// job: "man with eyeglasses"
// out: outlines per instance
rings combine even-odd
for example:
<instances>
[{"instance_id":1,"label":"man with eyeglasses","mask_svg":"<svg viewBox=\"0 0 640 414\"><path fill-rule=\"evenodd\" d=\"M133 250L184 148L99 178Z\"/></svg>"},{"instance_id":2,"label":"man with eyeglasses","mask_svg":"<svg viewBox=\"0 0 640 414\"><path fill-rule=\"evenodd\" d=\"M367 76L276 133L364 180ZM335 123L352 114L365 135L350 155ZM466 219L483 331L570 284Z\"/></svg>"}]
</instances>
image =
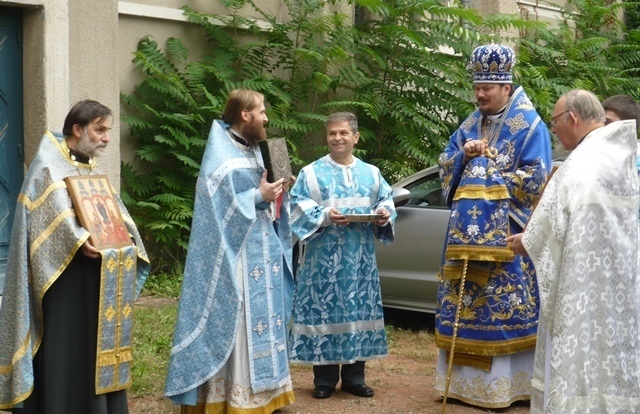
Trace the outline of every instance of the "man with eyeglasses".
<instances>
[{"instance_id":1,"label":"man with eyeglasses","mask_svg":"<svg viewBox=\"0 0 640 414\"><path fill-rule=\"evenodd\" d=\"M435 388L443 395L485 408L504 408L519 400L529 400L531 391L531 380L538 318L538 299L535 271L530 261L512 253L505 240L508 235L522 231L541 193L551 167L551 149L549 132L522 87L514 87L512 73L515 57L512 48L492 43L475 49L470 60L478 109L468 117L451 137L449 145L439 158L443 192L452 211L447 233L443 264L441 269L436 312L436 344L440 349ZM456 348L451 362L448 350Z\"/></svg>"},{"instance_id":2,"label":"man with eyeglasses","mask_svg":"<svg viewBox=\"0 0 640 414\"><path fill-rule=\"evenodd\" d=\"M632 120L613 122L605 127L605 111L595 95L585 90L573 90L562 96L555 105L553 130L566 150L574 150L550 179L524 233L509 237L514 253L530 256L537 271L541 307L534 368L531 413L594 412L636 412L640 394L640 338L638 334L640 311L638 304L638 224L637 219L639 183L634 164L636 153L636 123Z\"/></svg>"}]
</instances>

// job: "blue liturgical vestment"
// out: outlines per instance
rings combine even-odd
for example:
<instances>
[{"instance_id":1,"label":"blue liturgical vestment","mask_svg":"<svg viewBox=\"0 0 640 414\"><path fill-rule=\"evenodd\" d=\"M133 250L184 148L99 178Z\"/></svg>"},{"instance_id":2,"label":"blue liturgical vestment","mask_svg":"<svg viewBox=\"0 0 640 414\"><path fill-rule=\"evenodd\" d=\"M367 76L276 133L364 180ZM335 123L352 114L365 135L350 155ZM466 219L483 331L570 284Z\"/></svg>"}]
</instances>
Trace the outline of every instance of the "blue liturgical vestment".
<instances>
[{"instance_id":1,"label":"blue liturgical vestment","mask_svg":"<svg viewBox=\"0 0 640 414\"><path fill-rule=\"evenodd\" d=\"M374 236L387 245L393 241L396 214L392 198L392 191L377 168L355 158L352 164L347 166L334 162L328 154L302 170L292 190L292 229L302 244L300 266L297 274L294 300L292 333L290 339L290 360L297 362L318 365L351 363L386 356L387 347L379 280L374 247ZM328 222L327 213L332 206L344 214L370 214L382 207L391 213L389 223L382 227L369 223L351 223L345 227Z\"/></svg>"},{"instance_id":2,"label":"blue liturgical vestment","mask_svg":"<svg viewBox=\"0 0 640 414\"><path fill-rule=\"evenodd\" d=\"M34 356L42 344L44 332L43 299L52 286L58 281L90 235L88 231L81 227L64 181L64 177L80 175L89 177L98 171L96 165L82 164L71 159L65 138L61 134L46 132L21 188L14 219L4 296L0 313L0 409L10 408L22 402L34 391ZM133 221L119 198L114 195L120 209L129 235L136 244L116 249L100 249L101 258L98 326L97 333L95 395L129 388L131 384L133 305L151 268L140 236ZM78 361L79 367L85 362Z\"/></svg>"},{"instance_id":3,"label":"blue liturgical vestment","mask_svg":"<svg viewBox=\"0 0 640 414\"><path fill-rule=\"evenodd\" d=\"M284 196L279 219L274 221L268 203L263 202L259 189L263 166L259 148L254 148L254 153L248 154L236 145L227 132L228 125L214 120L197 181L194 213L177 322L170 359L165 394L174 401L186 405L197 405L197 387L218 373L228 360L236 341L239 318L246 318L246 336L248 340L251 386L253 394L280 388L290 380L287 353L286 330L290 315L293 281L291 269L291 232L289 228L289 195ZM242 278L245 286L240 290L235 273L241 260L246 264ZM240 313L244 302L245 315Z\"/></svg>"},{"instance_id":4,"label":"blue liturgical vestment","mask_svg":"<svg viewBox=\"0 0 640 414\"><path fill-rule=\"evenodd\" d=\"M521 87L515 90L501 116L490 121L478 110L469 116L452 136L449 145L439 158L444 194L452 211L445 248L445 260L441 274L436 315L436 342L439 348L449 349L459 294L459 282L462 271L462 259L469 260L456 343L456 353L491 356L511 354L531 349L535 346L539 306L539 301L535 271L529 259L511 255L504 238L522 231L541 193L551 166L550 136L547 129ZM494 148L498 151L490 157L478 157L466 162L462 145L471 140L485 140L490 148Z\"/></svg>"}]
</instances>

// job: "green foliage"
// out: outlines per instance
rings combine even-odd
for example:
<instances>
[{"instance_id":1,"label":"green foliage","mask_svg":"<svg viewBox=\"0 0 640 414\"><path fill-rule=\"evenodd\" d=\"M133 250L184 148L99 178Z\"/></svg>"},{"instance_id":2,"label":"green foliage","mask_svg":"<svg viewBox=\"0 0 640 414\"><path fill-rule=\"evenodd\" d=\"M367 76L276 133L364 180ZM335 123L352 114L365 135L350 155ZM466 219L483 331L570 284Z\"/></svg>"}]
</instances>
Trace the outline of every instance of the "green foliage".
<instances>
[{"instance_id":1,"label":"green foliage","mask_svg":"<svg viewBox=\"0 0 640 414\"><path fill-rule=\"evenodd\" d=\"M154 297L172 298L177 299L180 295L182 283L182 273L159 273L151 274L147 279L143 289L142 294L147 296Z\"/></svg>"},{"instance_id":2,"label":"green foliage","mask_svg":"<svg viewBox=\"0 0 640 414\"><path fill-rule=\"evenodd\" d=\"M141 38L133 60L145 77L131 95L121 96L125 106L122 118L130 127L139 162L135 169L123 164L123 197L151 246L150 255L163 273L174 274L184 260L191 220L195 183L209 128L213 119L219 118L229 90L241 87L251 88L264 94L268 103L269 134L287 138L294 168L298 168L326 153L323 123L329 113L344 110L357 112L359 118L361 138L356 150L357 156L378 166L388 181L393 182L434 163L458 123L473 109L471 79L466 68L468 57L473 47L489 40L486 34L507 28L531 30L539 25L509 16L498 15L482 18L475 9L465 9L459 2L448 7L438 0L332 0L285 0L287 15L283 17L264 9L255 0L221 0L229 12L224 15L207 14L185 7L184 11L191 22L202 30L208 43L207 54L193 58L180 39L169 39L163 49L150 37ZM352 7L358 11L357 22L341 11ZM253 8L259 19L242 17L247 7Z\"/></svg>"},{"instance_id":3,"label":"green foliage","mask_svg":"<svg viewBox=\"0 0 640 414\"><path fill-rule=\"evenodd\" d=\"M519 41L517 67L520 81L526 89L539 111L545 119L549 119L556 101L561 94L575 88L591 90L602 99L617 94L626 94L640 99L640 80L638 69L640 65L640 40L638 31L628 29L618 17L625 5L614 0L569 0L563 12L564 19L556 27L540 26L526 31Z\"/></svg>"},{"instance_id":4,"label":"green foliage","mask_svg":"<svg viewBox=\"0 0 640 414\"><path fill-rule=\"evenodd\" d=\"M393 182L425 167L434 164L460 120L473 111L471 78L467 69L468 56L476 45L490 40L486 34L502 28L532 24L510 16L501 15L483 19L475 9L466 9L457 4L446 6L440 0L397 0L383 3L369 0L357 0L363 14L349 34L353 40L352 51L354 60L342 68L338 85L345 97L344 109L358 112L361 129L363 157L379 167L387 179ZM332 101L330 110L339 109Z\"/></svg>"},{"instance_id":5,"label":"green foliage","mask_svg":"<svg viewBox=\"0 0 640 414\"><path fill-rule=\"evenodd\" d=\"M134 312L133 347L135 351L132 369L133 387L132 385L133 397L138 397L146 395L161 395L166 376L173 333L177 316L177 305L175 301L159 307L136 305Z\"/></svg>"},{"instance_id":6,"label":"green foliage","mask_svg":"<svg viewBox=\"0 0 640 414\"><path fill-rule=\"evenodd\" d=\"M640 29L640 2L637 0L623 0L624 7L625 13L625 21L627 26L629 30L636 29Z\"/></svg>"},{"instance_id":7,"label":"green foliage","mask_svg":"<svg viewBox=\"0 0 640 414\"><path fill-rule=\"evenodd\" d=\"M128 109L122 116L122 120L127 123L136 142L136 154L141 161L138 172L125 163L122 167L123 199L132 214L142 226L142 232L150 245L152 257L165 257L161 267L168 267L168 271L183 259L189 232L189 225L192 214L195 183L211 120L214 116L219 115L224 102L208 93L207 89L215 86L200 63L187 63L188 51L179 39L168 39L165 53L160 51L156 42L148 37L141 39L133 61L145 74L144 82L136 86L134 93L121 97Z\"/></svg>"}]
</instances>

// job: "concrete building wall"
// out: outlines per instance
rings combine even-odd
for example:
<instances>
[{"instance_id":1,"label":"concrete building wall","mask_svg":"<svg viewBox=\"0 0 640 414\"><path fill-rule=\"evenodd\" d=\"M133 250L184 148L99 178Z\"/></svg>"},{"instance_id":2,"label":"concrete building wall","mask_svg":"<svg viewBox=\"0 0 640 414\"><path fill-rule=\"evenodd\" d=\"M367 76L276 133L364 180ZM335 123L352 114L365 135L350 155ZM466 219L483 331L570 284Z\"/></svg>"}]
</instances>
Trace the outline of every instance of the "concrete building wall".
<instances>
[{"instance_id":1,"label":"concrete building wall","mask_svg":"<svg viewBox=\"0 0 640 414\"><path fill-rule=\"evenodd\" d=\"M206 45L203 31L196 26L187 22L187 18L181 9L185 4L196 11L227 16L233 13L216 1L206 0L194 0L185 2L185 0L139 0L135 2L118 1L118 8L119 21L118 26L118 53L120 90L124 93L130 93L135 85L141 81L140 73L131 62L139 40L145 36L151 36L162 48L169 37L177 37L184 41L191 53L191 58L196 59L205 52ZM260 6L282 19L286 14L286 8L280 0L262 0ZM260 19L260 15L251 8L246 7L238 13L244 16Z\"/></svg>"},{"instance_id":2,"label":"concrete building wall","mask_svg":"<svg viewBox=\"0 0 640 414\"><path fill-rule=\"evenodd\" d=\"M118 36L118 27L117 0L88 1L84 0L69 0L69 106L84 99L94 99L109 107L112 111L114 120L111 134L111 141L106 152L99 160L100 166L111 178L112 185L119 189L120 177L120 113L117 54L118 45L115 40ZM60 131L64 117L57 124Z\"/></svg>"}]
</instances>

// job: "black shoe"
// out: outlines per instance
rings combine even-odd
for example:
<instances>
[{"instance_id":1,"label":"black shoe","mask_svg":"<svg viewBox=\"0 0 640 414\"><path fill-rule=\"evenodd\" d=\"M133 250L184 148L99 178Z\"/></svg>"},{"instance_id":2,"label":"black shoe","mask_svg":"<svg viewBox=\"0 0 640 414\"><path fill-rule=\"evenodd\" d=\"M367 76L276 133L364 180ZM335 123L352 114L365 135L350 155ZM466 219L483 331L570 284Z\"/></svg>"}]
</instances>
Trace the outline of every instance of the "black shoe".
<instances>
[{"instance_id":1,"label":"black shoe","mask_svg":"<svg viewBox=\"0 0 640 414\"><path fill-rule=\"evenodd\" d=\"M362 397L369 398L374 396L374 389L364 384L359 384L357 385L348 387L346 386L342 386L341 389L346 392L347 392L356 396Z\"/></svg>"},{"instance_id":2,"label":"black shoe","mask_svg":"<svg viewBox=\"0 0 640 414\"><path fill-rule=\"evenodd\" d=\"M316 386L313 391L313 398L320 399L324 399L328 398L332 396L335 390L336 389L328 386Z\"/></svg>"}]
</instances>

